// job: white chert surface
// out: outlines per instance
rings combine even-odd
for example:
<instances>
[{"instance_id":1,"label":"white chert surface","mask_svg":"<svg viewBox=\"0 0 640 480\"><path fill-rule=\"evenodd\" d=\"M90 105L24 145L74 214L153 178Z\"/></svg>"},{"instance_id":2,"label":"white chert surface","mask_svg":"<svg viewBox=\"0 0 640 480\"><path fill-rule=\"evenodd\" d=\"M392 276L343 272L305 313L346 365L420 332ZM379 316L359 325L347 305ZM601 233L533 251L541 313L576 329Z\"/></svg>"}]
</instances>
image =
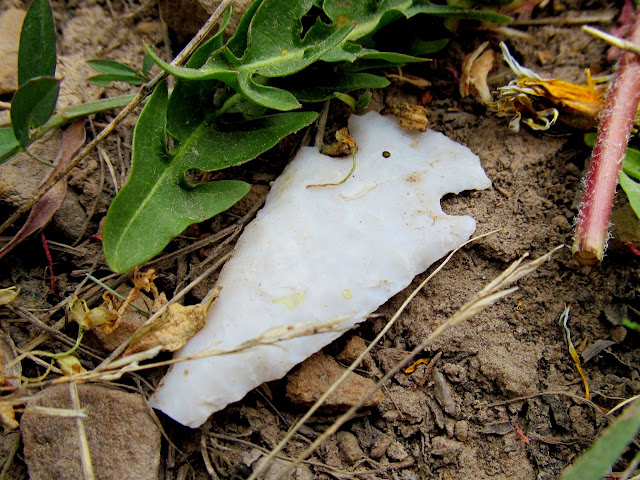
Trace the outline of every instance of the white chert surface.
<instances>
[{"instance_id":1,"label":"white chert surface","mask_svg":"<svg viewBox=\"0 0 640 480\"><path fill-rule=\"evenodd\" d=\"M483 189L491 186L475 154L437 132L415 133L399 128L395 119L371 112L363 116L350 118L350 132L359 145L356 173L342 185L310 188L306 185L338 182L351 168L352 158L337 159L324 156L311 147L304 147L274 184L264 207L240 236L235 255L227 262L217 282L223 289L209 311L206 326L178 352L178 356L192 355L206 350L236 346L275 327L310 322L321 324L342 316L349 316L340 325L347 329L362 321L393 295L407 287L415 276L424 271L434 262L467 240L476 228L474 219L467 216L450 216L443 213L439 202L443 195L469 189ZM241 398L249 391L264 382L283 377L288 370L338 337L339 331L288 340L277 346L260 346L245 352L178 363L168 372L150 403L184 425L196 427L204 423L210 414Z\"/></svg>"}]
</instances>

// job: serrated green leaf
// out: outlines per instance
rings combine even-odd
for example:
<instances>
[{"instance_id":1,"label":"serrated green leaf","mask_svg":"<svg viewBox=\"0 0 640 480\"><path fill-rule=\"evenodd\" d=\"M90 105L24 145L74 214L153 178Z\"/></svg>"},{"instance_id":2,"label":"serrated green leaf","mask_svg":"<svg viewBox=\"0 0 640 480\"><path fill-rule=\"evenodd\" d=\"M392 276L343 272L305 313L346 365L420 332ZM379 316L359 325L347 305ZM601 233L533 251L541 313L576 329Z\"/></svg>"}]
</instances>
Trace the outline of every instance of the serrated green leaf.
<instances>
[{"instance_id":1,"label":"serrated green leaf","mask_svg":"<svg viewBox=\"0 0 640 480\"><path fill-rule=\"evenodd\" d=\"M311 68L302 72L283 79L282 83L278 82L276 86L283 88L289 91L301 102L320 102L333 98L335 92L342 93L346 93L358 90L370 88L383 88L389 85L389 81L383 77L367 73L360 73L340 71L334 73L328 72L326 68Z\"/></svg>"},{"instance_id":2,"label":"serrated green leaf","mask_svg":"<svg viewBox=\"0 0 640 480\"><path fill-rule=\"evenodd\" d=\"M42 125L49 119L55 109L59 91L59 80L52 77L37 77L29 80L19 87L13 98L10 113L12 126L14 134L19 144L23 148L27 146L29 140L30 128L34 128Z\"/></svg>"},{"instance_id":3,"label":"serrated green leaf","mask_svg":"<svg viewBox=\"0 0 640 480\"><path fill-rule=\"evenodd\" d=\"M140 77L132 75L118 74L103 74L99 75L93 76L86 80L98 86L104 87L108 87L110 83L115 82L123 82L127 83L131 85L140 85L144 82Z\"/></svg>"},{"instance_id":4,"label":"serrated green leaf","mask_svg":"<svg viewBox=\"0 0 640 480\"><path fill-rule=\"evenodd\" d=\"M278 89L264 85L263 77L270 78L286 76L298 72L316 61L326 52L342 41L354 27L352 23L337 29L318 20L301 38L303 27L300 19L312 6L313 0L303 0L292 3L287 0L264 0L256 9L246 32L246 41L247 45L242 58L235 57L233 50L228 46L223 47L214 52L204 65L197 69L172 66L161 60L152 50L148 49L156 62L161 68L179 78L190 80L220 80L253 101L263 106L279 110L290 110L301 107L292 95ZM244 42L239 40L234 48L238 51Z\"/></svg>"},{"instance_id":5,"label":"serrated green leaf","mask_svg":"<svg viewBox=\"0 0 640 480\"><path fill-rule=\"evenodd\" d=\"M56 68L56 48L55 29L52 9L48 0L34 0L25 17L21 31L18 58L18 83L20 87L32 78L54 76Z\"/></svg>"},{"instance_id":6,"label":"serrated green leaf","mask_svg":"<svg viewBox=\"0 0 640 480\"><path fill-rule=\"evenodd\" d=\"M100 72L104 74L126 75L129 76L137 76L137 71L134 69L122 63L116 61L110 60L99 60L88 60L87 62L91 67Z\"/></svg>"},{"instance_id":7,"label":"serrated green leaf","mask_svg":"<svg viewBox=\"0 0 640 480\"><path fill-rule=\"evenodd\" d=\"M0 164L4 162L20 151L20 146L11 128L0 128Z\"/></svg>"},{"instance_id":8,"label":"serrated green leaf","mask_svg":"<svg viewBox=\"0 0 640 480\"><path fill-rule=\"evenodd\" d=\"M162 250L169 242L190 224L203 221L230 207L248 192L249 186L243 182L230 180L192 185L187 182L185 175L188 170L215 171L246 162L272 147L281 139L314 121L318 114L311 112L282 113L239 124L225 124L218 121L205 120L171 152L167 151L166 134L167 91L164 83L157 87L141 114L134 132L131 173L129 178L110 206L104 226L103 243L106 260L112 269L121 273L147 260Z\"/></svg>"},{"instance_id":9,"label":"serrated green leaf","mask_svg":"<svg viewBox=\"0 0 640 480\"><path fill-rule=\"evenodd\" d=\"M599 480L606 476L615 462L640 430L640 402L636 401L629 405L625 410L604 432L581 458L561 475L561 480Z\"/></svg>"}]
</instances>

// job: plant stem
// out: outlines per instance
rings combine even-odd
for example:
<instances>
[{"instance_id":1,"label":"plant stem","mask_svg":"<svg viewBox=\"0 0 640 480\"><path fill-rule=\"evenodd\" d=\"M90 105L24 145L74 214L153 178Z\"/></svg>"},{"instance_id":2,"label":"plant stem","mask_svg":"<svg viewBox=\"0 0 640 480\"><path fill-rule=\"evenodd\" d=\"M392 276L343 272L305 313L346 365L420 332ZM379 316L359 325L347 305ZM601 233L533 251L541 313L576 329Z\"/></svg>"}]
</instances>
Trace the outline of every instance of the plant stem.
<instances>
[{"instance_id":1,"label":"plant stem","mask_svg":"<svg viewBox=\"0 0 640 480\"><path fill-rule=\"evenodd\" d=\"M230 97L226 100L224 102L219 109L214 112L213 119L218 118L228 111L230 108L243 98L240 93L235 93Z\"/></svg>"},{"instance_id":2,"label":"plant stem","mask_svg":"<svg viewBox=\"0 0 640 480\"><path fill-rule=\"evenodd\" d=\"M577 261L584 265L593 265L601 261L605 250L608 237L608 226L620 171L640 98L640 60L635 54L625 51L621 56L617 71L607 92L605 107L602 112L599 126L588 172L585 178L583 197L576 226L576 233L572 250ZM636 13L629 41L640 46L640 16Z\"/></svg>"}]
</instances>

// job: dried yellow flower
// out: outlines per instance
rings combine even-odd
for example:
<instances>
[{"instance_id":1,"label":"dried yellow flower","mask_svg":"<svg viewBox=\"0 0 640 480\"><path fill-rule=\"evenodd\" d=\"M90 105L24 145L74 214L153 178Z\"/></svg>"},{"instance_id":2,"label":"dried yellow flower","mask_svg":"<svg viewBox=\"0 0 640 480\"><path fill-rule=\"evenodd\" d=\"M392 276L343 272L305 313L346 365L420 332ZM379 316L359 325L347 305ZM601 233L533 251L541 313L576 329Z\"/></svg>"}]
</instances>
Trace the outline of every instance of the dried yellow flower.
<instances>
[{"instance_id":1,"label":"dried yellow flower","mask_svg":"<svg viewBox=\"0 0 640 480\"><path fill-rule=\"evenodd\" d=\"M498 89L498 97L496 101L489 104L490 109L499 116L512 117L509 126L514 131L519 131L520 123L524 123L534 130L547 130L558 121L575 128L588 130L597 128L600 111L604 106L604 92L607 85L597 84L586 70L587 85L573 83L558 79L545 79L530 69L523 67L512 57L505 44L500 43L504 59L518 78L507 85Z\"/></svg>"}]
</instances>

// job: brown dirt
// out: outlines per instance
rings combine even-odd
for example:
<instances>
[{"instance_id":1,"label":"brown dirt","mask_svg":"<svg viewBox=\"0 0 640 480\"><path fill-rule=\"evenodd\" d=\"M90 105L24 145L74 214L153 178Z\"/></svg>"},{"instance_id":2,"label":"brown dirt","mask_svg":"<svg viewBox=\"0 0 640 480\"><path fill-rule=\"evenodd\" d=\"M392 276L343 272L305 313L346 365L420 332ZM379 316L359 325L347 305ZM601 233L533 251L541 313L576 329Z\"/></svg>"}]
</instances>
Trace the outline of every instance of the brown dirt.
<instances>
[{"instance_id":1,"label":"brown dirt","mask_svg":"<svg viewBox=\"0 0 640 480\"><path fill-rule=\"evenodd\" d=\"M478 479L553 479L587 447L607 423L601 412L583 400L583 385L571 359L558 320L567 303L572 309L569 325L579 351L605 339L615 342L584 364L595 404L608 409L640 391L638 336L619 326L619 308L636 307L640 261L626 249L611 250L600 267L580 267L565 247L535 273L520 281L518 292L435 340L423 354L437 359L427 376L422 366L412 374L399 373L383 390L386 398L378 407L365 410L311 457L312 463L299 467L293 478ZM487 38L496 51L500 38L484 32L463 32L432 62L410 68L411 73L432 80L429 125L466 145L478 155L495 188L446 198L443 203L446 212L472 214L478 221L478 234L501 228L500 232L478 241L462 251L421 291L373 354L373 362L358 373L374 378L389 369L398 353L410 350L517 257L529 252L534 259L557 245L572 243L572 226L581 176L589 154L579 133L558 129L552 134L508 131L506 120L496 118L472 100L461 100L449 67L459 70L463 56ZM163 440L163 478L209 478L200 451L201 434L209 439L211 463L220 478L247 478L263 450L273 448L302 413L285 397L284 380L268 385L269 396L258 390L216 415L197 432L162 419L170 444ZM108 58L139 64L144 34L166 49L155 6L125 20L114 18L102 2L63 2L55 5L61 55ZM96 260L95 277L110 274L94 238L114 192L112 178L95 152L76 170L69 186L89 219L79 238L72 238L59 217L44 231L52 246L58 293L64 298L72 294ZM604 45L581 33L578 26L518 27L533 35L528 39L507 39L513 53L525 65L545 75L580 81L584 67L608 71ZM17 303L51 326L63 315L49 287L49 273L39 238L33 238L1 262L0 287L21 286L22 293ZM189 245L198 235L219 231L262 199L293 147L283 146L276 152L227 174L241 176L256 186L252 195L228 213L186 232L169 246L167 252ZM159 264L158 287L170 296L199 274L199 264L211 251L205 249ZM380 317L370 320L323 350L335 358L354 334L371 341L428 271L379 310ZM119 186L127 176L134 119L130 117L102 147L114 165ZM1 310L0 319L3 335L9 335L19 349L43 331L14 312ZM335 420L334 412L313 417L282 453L294 457ZM11 462L9 478L27 478L20 448L10 457L16 433L3 435L0 450ZM393 85L383 94L387 101L418 101L424 90ZM143 380L122 378L122 384L135 384L148 395L163 371L145 372ZM497 59L491 87L513 77ZM36 378L44 368L27 360L22 362L23 375ZM607 7L596 2L577 2L563 7L573 10ZM201 300L215 278L195 289L188 301ZM51 339L38 348L61 352L66 346ZM99 361L88 350L79 355L88 369ZM111 1L116 13L130 13L130 4ZM286 464L280 460L268 473L270 479ZM121 94L124 87L111 87L103 95ZM97 129L111 117L102 115L94 120ZM551 5L536 16L553 18ZM72 338L77 330L70 325L62 330ZM529 441L516 435L517 426ZM3 205L3 215L15 207ZM1 6L21 3L4 0Z\"/></svg>"}]
</instances>

